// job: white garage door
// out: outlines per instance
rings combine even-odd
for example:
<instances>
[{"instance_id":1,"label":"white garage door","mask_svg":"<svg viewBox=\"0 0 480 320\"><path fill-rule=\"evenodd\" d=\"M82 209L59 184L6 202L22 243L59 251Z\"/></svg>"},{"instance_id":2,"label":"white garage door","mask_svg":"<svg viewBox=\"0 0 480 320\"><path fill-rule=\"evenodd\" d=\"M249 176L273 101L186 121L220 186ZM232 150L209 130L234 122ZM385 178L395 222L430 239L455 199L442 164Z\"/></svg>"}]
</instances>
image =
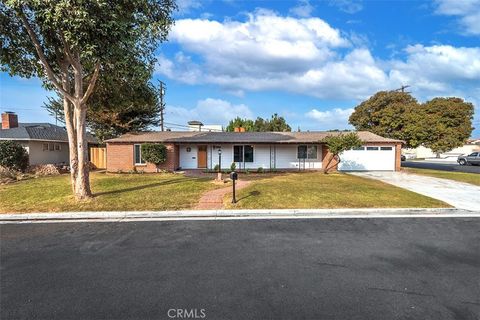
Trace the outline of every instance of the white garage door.
<instances>
[{"instance_id":1,"label":"white garage door","mask_svg":"<svg viewBox=\"0 0 480 320\"><path fill-rule=\"evenodd\" d=\"M365 146L347 151L340 155L341 161L338 168L341 171L365 171L369 170L386 171L395 171L395 146Z\"/></svg>"}]
</instances>

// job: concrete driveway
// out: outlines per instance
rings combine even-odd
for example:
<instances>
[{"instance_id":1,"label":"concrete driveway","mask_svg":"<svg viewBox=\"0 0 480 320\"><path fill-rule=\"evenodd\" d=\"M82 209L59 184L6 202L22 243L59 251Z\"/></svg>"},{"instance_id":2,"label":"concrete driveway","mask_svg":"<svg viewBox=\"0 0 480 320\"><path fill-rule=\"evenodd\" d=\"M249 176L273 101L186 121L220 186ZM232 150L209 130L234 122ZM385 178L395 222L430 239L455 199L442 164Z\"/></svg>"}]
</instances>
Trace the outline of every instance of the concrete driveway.
<instances>
[{"instance_id":1,"label":"concrete driveway","mask_svg":"<svg viewBox=\"0 0 480 320\"><path fill-rule=\"evenodd\" d=\"M480 211L480 187L470 184L444 179L418 175L401 172L352 172L351 174L368 178L375 179L430 197L443 201L457 208L476 211Z\"/></svg>"}]
</instances>

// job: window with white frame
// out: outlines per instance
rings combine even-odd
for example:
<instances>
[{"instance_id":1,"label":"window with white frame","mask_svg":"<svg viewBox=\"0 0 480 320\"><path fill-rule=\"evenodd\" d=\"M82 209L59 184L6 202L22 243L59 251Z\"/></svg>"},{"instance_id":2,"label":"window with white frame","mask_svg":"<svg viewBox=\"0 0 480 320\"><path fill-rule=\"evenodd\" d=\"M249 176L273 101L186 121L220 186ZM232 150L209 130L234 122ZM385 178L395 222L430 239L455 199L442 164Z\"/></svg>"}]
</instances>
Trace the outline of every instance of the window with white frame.
<instances>
[{"instance_id":1,"label":"window with white frame","mask_svg":"<svg viewBox=\"0 0 480 320\"><path fill-rule=\"evenodd\" d=\"M233 150L234 156L234 162L254 162L254 150L253 146L249 145L235 145Z\"/></svg>"},{"instance_id":2,"label":"window with white frame","mask_svg":"<svg viewBox=\"0 0 480 320\"><path fill-rule=\"evenodd\" d=\"M43 143L42 150L44 151L48 151L49 149L49 144L47 143Z\"/></svg>"},{"instance_id":3,"label":"window with white frame","mask_svg":"<svg viewBox=\"0 0 480 320\"><path fill-rule=\"evenodd\" d=\"M145 164L145 162L142 158L141 151L141 145L139 144L135 144L134 147L134 163L137 165L141 165Z\"/></svg>"},{"instance_id":4,"label":"window with white frame","mask_svg":"<svg viewBox=\"0 0 480 320\"><path fill-rule=\"evenodd\" d=\"M315 145L301 145L297 147L297 158L300 159L317 159L317 146Z\"/></svg>"},{"instance_id":5,"label":"window with white frame","mask_svg":"<svg viewBox=\"0 0 480 320\"><path fill-rule=\"evenodd\" d=\"M60 151L61 149L61 148L60 144L55 144L55 151Z\"/></svg>"}]
</instances>

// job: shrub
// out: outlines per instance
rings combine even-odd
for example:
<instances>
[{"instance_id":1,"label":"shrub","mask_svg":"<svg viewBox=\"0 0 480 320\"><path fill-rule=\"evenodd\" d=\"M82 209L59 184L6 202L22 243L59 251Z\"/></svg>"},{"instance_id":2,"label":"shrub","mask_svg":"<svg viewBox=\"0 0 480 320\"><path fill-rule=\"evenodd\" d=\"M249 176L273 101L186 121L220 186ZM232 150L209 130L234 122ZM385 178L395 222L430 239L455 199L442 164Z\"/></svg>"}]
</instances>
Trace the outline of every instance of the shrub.
<instances>
[{"instance_id":1,"label":"shrub","mask_svg":"<svg viewBox=\"0 0 480 320\"><path fill-rule=\"evenodd\" d=\"M215 172L219 172L220 170L220 168L218 164L217 163L214 167L213 171Z\"/></svg>"},{"instance_id":2,"label":"shrub","mask_svg":"<svg viewBox=\"0 0 480 320\"><path fill-rule=\"evenodd\" d=\"M52 164L43 164L39 165L29 166L28 172L35 174L37 176L42 176L57 175L61 174L60 168Z\"/></svg>"},{"instance_id":3,"label":"shrub","mask_svg":"<svg viewBox=\"0 0 480 320\"><path fill-rule=\"evenodd\" d=\"M28 167L29 159L27 151L19 144L13 141L6 140L4 141L0 141L0 166L6 167L6 168L24 172L27 167Z\"/></svg>"},{"instance_id":4,"label":"shrub","mask_svg":"<svg viewBox=\"0 0 480 320\"><path fill-rule=\"evenodd\" d=\"M264 168L262 167L260 167L257 169L257 173L264 173Z\"/></svg>"},{"instance_id":5,"label":"shrub","mask_svg":"<svg viewBox=\"0 0 480 320\"><path fill-rule=\"evenodd\" d=\"M236 163L234 162L233 161L230 167L230 170L233 171L237 170L236 169Z\"/></svg>"},{"instance_id":6,"label":"shrub","mask_svg":"<svg viewBox=\"0 0 480 320\"><path fill-rule=\"evenodd\" d=\"M167 155L167 149L165 145L156 143L146 143L141 145L141 152L143 160L147 162L155 164L157 166L162 163L166 161ZM157 167L157 171L158 173L158 169Z\"/></svg>"}]
</instances>

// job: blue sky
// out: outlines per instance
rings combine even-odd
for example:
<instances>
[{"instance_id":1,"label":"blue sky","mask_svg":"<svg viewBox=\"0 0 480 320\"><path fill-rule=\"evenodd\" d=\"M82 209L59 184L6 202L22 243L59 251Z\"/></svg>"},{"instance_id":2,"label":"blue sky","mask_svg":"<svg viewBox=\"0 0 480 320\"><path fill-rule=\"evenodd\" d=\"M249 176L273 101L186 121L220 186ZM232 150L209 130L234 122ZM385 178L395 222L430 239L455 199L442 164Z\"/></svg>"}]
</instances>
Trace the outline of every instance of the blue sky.
<instances>
[{"instance_id":1,"label":"blue sky","mask_svg":"<svg viewBox=\"0 0 480 320\"><path fill-rule=\"evenodd\" d=\"M254 118L258 116L267 117L276 112L284 116L294 129L320 130L349 128L348 117L356 105L379 90L394 89L402 85L410 85L409 91L421 102L436 96L459 96L476 105L473 136L480 136L480 9L480 0L394 1L329 0L323 1L288 1L180 0L178 13L168 41L157 49L158 62L153 81L160 79L167 83L166 109L166 121L172 129L180 129L189 120L199 120L207 124L227 124L228 120L236 116ZM43 90L38 79L11 78L6 74L1 74L0 109L17 112L22 122L54 121L41 107L50 93Z\"/></svg>"}]
</instances>

